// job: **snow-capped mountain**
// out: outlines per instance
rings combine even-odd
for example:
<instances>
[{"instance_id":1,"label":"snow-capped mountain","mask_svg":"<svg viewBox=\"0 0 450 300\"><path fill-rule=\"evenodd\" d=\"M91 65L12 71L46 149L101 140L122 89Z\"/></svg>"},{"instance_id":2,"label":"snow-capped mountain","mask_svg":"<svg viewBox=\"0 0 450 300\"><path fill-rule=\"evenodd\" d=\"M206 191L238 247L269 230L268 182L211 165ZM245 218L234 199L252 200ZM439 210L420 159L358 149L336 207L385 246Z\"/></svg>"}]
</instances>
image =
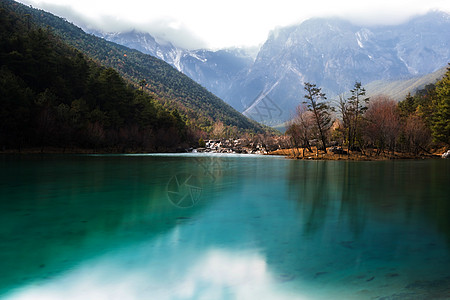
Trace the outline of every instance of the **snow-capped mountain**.
<instances>
[{"instance_id":1,"label":"snow-capped mountain","mask_svg":"<svg viewBox=\"0 0 450 300\"><path fill-rule=\"evenodd\" d=\"M244 114L270 125L289 118L297 105L303 101L303 82L316 83L330 98L350 90L356 81L361 81L364 85L379 79L390 81L424 75L446 66L450 59L450 15L438 12L434 12L423 16L417 17L402 25L392 26L361 27L339 19L311 19L299 25L283 28L272 32L266 42L262 47L255 62L246 73L242 73L233 84L229 94L221 97ZM267 102L271 103L272 110L270 116L266 108ZM261 108L266 110L266 114L261 114ZM261 104L256 103L263 100Z\"/></svg>"},{"instance_id":2,"label":"snow-capped mountain","mask_svg":"<svg viewBox=\"0 0 450 300\"><path fill-rule=\"evenodd\" d=\"M157 41L151 34L135 31L120 33L109 33L93 32L94 34L102 37L110 41L136 49L144 53L152 55L165 61L194 80L199 83L210 91L217 95L225 95L228 91L232 83L240 72L249 68L254 61L256 54L251 51L253 49L225 49L216 51L202 50L188 50L177 47L170 43L163 41Z\"/></svg>"},{"instance_id":3,"label":"snow-capped mountain","mask_svg":"<svg viewBox=\"0 0 450 300\"><path fill-rule=\"evenodd\" d=\"M290 118L297 105L302 102L304 93L303 86L304 82L316 83L331 98L350 90L356 81L361 81L363 86L377 80L391 81L425 75L444 67L450 62L450 15L442 12L431 12L425 15L416 17L403 24L394 26L377 26L367 27L355 25L342 19L330 18L319 18L307 20L298 25L281 28L272 31L255 58L244 50L233 49L215 51L179 49L171 44L157 41L150 35L133 31L126 33L101 35L107 39L161 58L205 87L246 115L266 124L273 125L278 124Z\"/></svg>"}]
</instances>

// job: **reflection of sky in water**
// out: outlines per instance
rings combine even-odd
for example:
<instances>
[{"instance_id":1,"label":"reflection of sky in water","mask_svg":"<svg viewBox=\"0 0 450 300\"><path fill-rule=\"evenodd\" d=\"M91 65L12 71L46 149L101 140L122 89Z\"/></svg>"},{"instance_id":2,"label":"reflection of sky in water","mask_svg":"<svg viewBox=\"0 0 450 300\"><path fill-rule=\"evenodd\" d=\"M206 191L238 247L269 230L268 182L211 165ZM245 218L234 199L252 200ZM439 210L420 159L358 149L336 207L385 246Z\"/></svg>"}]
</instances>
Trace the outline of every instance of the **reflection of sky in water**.
<instances>
[{"instance_id":1,"label":"reflection of sky in water","mask_svg":"<svg viewBox=\"0 0 450 300\"><path fill-rule=\"evenodd\" d=\"M179 228L175 228L171 233L151 243L146 243L116 252L92 261L86 262L74 270L68 272L59 278L44 284L24 287L6 299L15 300L36 299L40 300L79 299L122 299L127 300L144 299L173 300L182 299L302 299L297 296L289 296L277 287L277 283L268 269L264 257L256 251L236 251L221 249L215 249L201 250L189 248L182 250L173 244L178 244Z\"/></svg>"},{"instance_id":2,"label":"reflection of sky in water","mask_svg":"<svg viewBox=\"0 0 450 300\"><path fill-rule=\"evenodd\" d=\"M57 176L56 185L43 182L53 188L41 220L64 224L61 228L45 224L30 233L37 234L44 230L54 230L47 250L39 256L37 264L46 259L43 271L8 294L7 300L52 299L174 299L263 299L369 299L375 297L391 296L398 299L427 296L440 296L450 290L450 258L448 245L450 241L448 167L432 162L363 163L327 162L301 162L269 158L226 158L219 165L213 164L209 156L203 163L178 156L167 158L145 158L131 156L133 160L99 156L98 166L88 160L75 163L71 172L78 175L71 180L72 195L68 198L65 176ZM202 199L193 209L178 209L169 203L165 189L167 181L180 172L192 172L202 180ZM71 265L61 267L52 275L45 274L53 261L59 261L51 255L61 249L74 257ZM81 234L68 240L72 248L80 246L80 254L66 246L58 248L62 238L73 232ZM71 210L60 216L46 210L62 210L60 198L71 202ZM204 168L211 165L214 177ZM82 193L77 189L82 182ZM94 171L95 177L86 176Z\"/></svg>"}]
</instances>

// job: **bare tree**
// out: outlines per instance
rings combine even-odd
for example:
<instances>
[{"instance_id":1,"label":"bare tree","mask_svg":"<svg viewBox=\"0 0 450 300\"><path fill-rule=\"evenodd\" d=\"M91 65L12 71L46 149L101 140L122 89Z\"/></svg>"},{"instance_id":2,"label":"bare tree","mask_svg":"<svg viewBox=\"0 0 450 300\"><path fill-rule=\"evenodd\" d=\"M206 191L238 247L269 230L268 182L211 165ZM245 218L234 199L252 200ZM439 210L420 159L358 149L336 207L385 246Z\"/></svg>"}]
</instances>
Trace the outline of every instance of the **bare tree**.
<instances>
[{"instance_id":1,"label":"bare tree","mask_svg":"<svg viewBox=\"0 0 450 300\"><path fill-rule=\"evenodd\" d=\"M383 95L375 97L369 104L368 110L365 114L366 125L365 128L364 133L369 142L370 142L377 147L377 154L379 154L387 148L394 151L396 142L400 129L400 120L397 108L397 103L392 99Z\"/></svg>"},{"instance_id":2,"label":"bare tree","mask_svg":"<svg viewBox=\"0 0 450 300\"><path fill-rule=\"evenodd\" d=\"M421 150L425 150L429 144L431 140L431 133L429 129L426 125L422 118L414 113L409 115L406 121L404 128L404 132L407 144L410 151L417 155Z\"/></svg>"},{"instance_id":3,"label":"bare tree","mask_svg":"<svg viewBox=\"0 0 450 300\"><path fill-rule=\"evenodd\" d=\"M300 139L301 141L301 133L300 126L296 123L294 119L293 119L289 121L286 132L286 135L290 137L290 149L291 147L293 153L291 154L295 157L297 157L300 155L295 152L297 151L301 144Z\"/></svg>"},{"instance_id":4,"label":"bare tree","mask_svg":"<svg viewBox=\"0 0 450 300\"><path fill-rule=\"evenodd\" d=\"M295 117L292 119L287 132L291 137L292 144L294 149L301 147L303 150L302 154L304 158L305 152L305 148L312 152L311 146L309 140L313 138L313 131L315 124L313 114L307 107L305 104L302 104L297 107ZM295 155L295 150L294 151L294 157Z\"/></svg>"},{"instance_id":5,"label":"bare tree","mask_svg":"<svg viewBox=\"0 0 450 300\"><path fill-rule=\"evenodd\" d=\"M338 130L339 130L341 135L342 135L343 143L349 143L350 137L351 126L352 116L349 106L348 99L346 99L343 95L339 95L339 99L336 105L342 121Z\"/></svg>"},{"instance_id":6,"label":"bare tree","mask_svg":"<svg viewBox=\"0 0 450 300\"><path fill-rule=\"evenodd\" d=\"M224 122L218 121L214 123L213 128L211 133L212 137L217 138L222 138L224 137L226 133L226 129L223 123Z\"/></svg>"}]
</instances>

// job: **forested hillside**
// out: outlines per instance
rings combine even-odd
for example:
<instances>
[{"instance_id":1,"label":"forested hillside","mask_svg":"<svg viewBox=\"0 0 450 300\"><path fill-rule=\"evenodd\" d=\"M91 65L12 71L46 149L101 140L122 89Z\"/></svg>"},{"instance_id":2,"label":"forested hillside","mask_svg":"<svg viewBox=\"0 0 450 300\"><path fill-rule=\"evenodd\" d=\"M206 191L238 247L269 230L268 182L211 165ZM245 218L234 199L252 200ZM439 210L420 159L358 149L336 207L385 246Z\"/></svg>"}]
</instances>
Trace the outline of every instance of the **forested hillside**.
<instances>
[{"instance_id":1,"label":"forested hillside","mask_svg":"<svg viewBox=\"0 0 450 300\"><path fill-rule=\"evenodd\" d=\"M33 16L24 14L20 15L9 9L10 5L22 6L3 0L0 7L0 143L0 150L15 149L34 147L52 147L65 148L69 147L97 149L110 149L114 151L144 150L151 151L165 151L174 149L193 140L185 122L176 110L170 111L165 108L151 96L129 85L114 69L103 67L88 58L78 50L66 44L49 29L41 29L32 21Z\"/></svg>"},{"instance_id":2,"label":"forested hillside","mask_svg":"<svg viewBox=\"0 0 450 300\"><path fill-rule=\"evenodd\" d=\"M144 89L153 94L164 106L172 109L177 108L187 119L188 125L195 126L207 131L211 130L214 123L219 121L229 127L233 127L237 130L244 130L256 132L264 131L261 125L247 118L204 88L163 61L154 57L114 43L108 42L103 39L87 34L79 28L63 19L41 10L37 10L20 4L10 0L1 0L2 8L14 10L28 25L45 28L47 27L64 41L104 65L115 69L128 80L137 86L141 84Z\"/></svg>"},{"instance_id":3,"label":"forested hillside","mask_svg":"<svg viewBox=\"0 0 450 300\"><path fill-rule=\"evenodd\" d=\"M385 83L426 75L444 67L450 59L450 16L444 12L434 11L426 14L414 17L402 24L389 26L366 26L356 25L344 19L336 18L313 18L298 24L273 30L259 52L256 60L247 72L241 72L229 90L228 95L219 95L234 107L257 120L269 124L279 124L290 118L292 112L301 100L305 82L314 82L330 97L335 97L350 90L355 80L363 83L372 97L383 89L375 91L366 84L382 79ZM270 120L261 120L254 108L255 99L262 93L270 98L281 110L279 116Z\"/></svg>"},{"instance_id":4,"label":"forested hillside","mask_svg":"<svg viewBox=\"0 0 450 300\"><path fill-rule=\"evenodd\" d=\"M445 144L448 148L450 145L450 64L443 78L435 84L428 84L425 88L420 90L413 96L409 95L402 101L398 103L398 106L401 116L410 121L412 128L416 129L421 125L417 121L417 119L421 120L432 135L434 142Z\"/></svg>"}]
</instances>

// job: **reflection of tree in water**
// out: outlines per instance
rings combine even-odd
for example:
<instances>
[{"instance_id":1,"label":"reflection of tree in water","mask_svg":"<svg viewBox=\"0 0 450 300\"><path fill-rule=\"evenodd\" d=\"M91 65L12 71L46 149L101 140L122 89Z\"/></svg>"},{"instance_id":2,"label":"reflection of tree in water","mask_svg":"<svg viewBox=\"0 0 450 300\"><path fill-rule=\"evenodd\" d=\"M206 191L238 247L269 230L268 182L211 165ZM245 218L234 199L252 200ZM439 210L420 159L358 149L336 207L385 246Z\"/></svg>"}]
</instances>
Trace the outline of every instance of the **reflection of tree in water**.
<instances>
[{"instance_id":1,"label":"reflection of tree in water","mask_svg":"<svg viewBox=\"0 0 450 300\"><path fill-rule=\"evenodd\" d=\"M339 225L348 221L350 228L356 238L360 234L364 227L365 217L365 212L362 201L365 198L361 196L355 181L359 176L359 170L346 162L344 166L340 163L319 161L313 161L296 164L291 164L289 188L289 193L298 203L301 212L301 216L304 220L304 229L306 234L313 235L318 230L322 228L328 222L327 217L333 214L338 214L338 219Z\"/></svg>"},{"instance_id":2,"label":"reflection of tree in water","mask_svg":"<svg viewBox=\"0 0 450 300\"><path fill-rule=\"evenodd\" d=\"M289 197L297 201L305 234L310 236L327 227L334 216L338 220L336 225L344 230L343 225L347 224L345 229L351 231L354 241L358 240L364 231L368 220L379 222L393 222L408 227L417 227L419 222L426 224L435 224L439 231L445 234L450 245L450 202L448 198L450 191L449 176L450 168L444 168L442 164L450 165L448 161L420 161L352 162L304 161L290 164L289 179ZM392 243L398 243L392 239Z\"/></svg>"},{"instance_id":3,"label":"reflection of tree in water","mask_svg":"<svg viewBox=\"0 0 450 300\"><path fill-rule=\"evenodd\" d=\"M290 190L290 195L296 197L301 211L302 211L303 222L306 234L313 235L321 226L325 222L326 214L329 203L329 195L328 190L326 187L327 177L326 166L321 162L312 162L303 164L300 166L297 164L291 164L295 168L291 168L291 178L292 184L289 185Z\"/></svg>"},{"instance_id":4,"label":"reflection of tree in water","mask_svg":"<svg viewBox=\"0 0 450 300\"><path fill-rule=\"evenodd\" d=\"M342 182L342 188L340 200L340 219L348 218L350 229L353 234L355 239L358 239L364 228L366 217L366 212L364 200L366 200L362 192L358 187L358 179L361 175L361 166L351 162L346 162L341 173L337 175Z\"/></svg>"},{"instance_id":5,"label":"reflection of tree in water","mask_svg":"<svg viewBox=\"0 0 450 300\"><path fill-rule=\"evenodd\" d=\"M301 224L295 233L284 247L282 253L291 254L285 260L270 262L282 274L293 274L312 285L316 284L341 287L343 278L348 279L348 288L371 282L394 281L404 282L405 289L421 298L431 299L448 291L448 278L450 242L450 202L447 197L450 193L450 161L439 161L395 161L375 162L321 161L295 161L289 165L287 190L290 200L294 200L296 205L296 216Z\"/></svg>"}]
</instances>

